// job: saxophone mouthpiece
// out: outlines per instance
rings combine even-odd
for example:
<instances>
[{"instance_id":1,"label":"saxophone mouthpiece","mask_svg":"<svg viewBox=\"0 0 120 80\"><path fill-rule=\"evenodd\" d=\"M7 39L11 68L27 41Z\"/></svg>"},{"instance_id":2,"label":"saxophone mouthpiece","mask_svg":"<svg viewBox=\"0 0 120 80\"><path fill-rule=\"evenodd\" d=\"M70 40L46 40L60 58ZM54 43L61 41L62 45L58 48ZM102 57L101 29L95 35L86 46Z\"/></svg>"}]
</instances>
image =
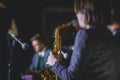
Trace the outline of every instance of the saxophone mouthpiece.
<instances>
[{"instance_id":1,"label":"saxophone mouthpiece","mask_svg":"<svg viewBox=\"0 0 120 80\"><path fill-rule=\"evenodd\" d=\"M67 23L61 25L57 28L61 29L72 26L72 27L76 27L78 24L77 20L75 19Z\"/></svg>"},{"instance_id":2,"label":"saxophone mouthpiece","mask_svg":"<svg viewBox=\"0 0 120 80\"><path fill-rule=\"evenodd\" d=\"M78 23L76 19L73 20L69 22L68 23L69 27L70 26L76 27Z\"/></svg>"}]
</instances>

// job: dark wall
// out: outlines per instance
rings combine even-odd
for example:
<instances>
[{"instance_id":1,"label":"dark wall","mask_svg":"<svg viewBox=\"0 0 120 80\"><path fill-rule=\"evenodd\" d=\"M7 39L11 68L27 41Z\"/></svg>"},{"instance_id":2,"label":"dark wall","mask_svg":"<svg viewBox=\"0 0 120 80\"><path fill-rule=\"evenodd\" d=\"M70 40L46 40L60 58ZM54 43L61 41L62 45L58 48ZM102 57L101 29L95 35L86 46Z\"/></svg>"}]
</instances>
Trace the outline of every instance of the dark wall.
<instances>
[{"instance_id":1,"label":"dark wall","mask_svg":"<svg viewBox=\"0 0 120 80\"><path fill-rule=\"evenodd\" d=\"M7 77L7 66L9 57L9 53L7 41L7 34L8 28L9 30L11 16L9 15L9 11L6 9L0 8L0 80L6 80L7 79L6 75Z\"/></svg>"},{"instance_id":2,"label":"dark wall","mask_svg":"<svg viewBox=\"0 0 120 80\"><path fill-rule=\"evenodd\" d=\"M12 15L15 19L17 23L20 36L26 40L27 40L36 33L43 33L43 17L44 13L43 12L45 7L49 6L53 6L55 7L59 6L66 7L73 7L73 0L10 0L6 1L8 3L8 7L11 11Z\"/></svg>"}]
</instances>

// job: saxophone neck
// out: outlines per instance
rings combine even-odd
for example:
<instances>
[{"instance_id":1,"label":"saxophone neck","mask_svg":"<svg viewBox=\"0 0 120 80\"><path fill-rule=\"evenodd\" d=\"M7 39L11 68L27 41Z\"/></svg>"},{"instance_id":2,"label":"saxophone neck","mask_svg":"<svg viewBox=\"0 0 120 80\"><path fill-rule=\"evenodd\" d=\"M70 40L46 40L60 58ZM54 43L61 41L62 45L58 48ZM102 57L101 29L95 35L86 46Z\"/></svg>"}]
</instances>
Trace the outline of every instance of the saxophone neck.
<instances>
[{"instance_id":1,"label":"saxophone neck","mask_svg":"<svg viewBox=\"0 0 120 80\"><path fill-rule=\"evenodd\" d=\"M60 25L57 27L55 28L57 29L61 30L61 29L69 27L71 25L69 23L65 23L65 24Z\"/></svg>"},{"instance_id":2,"label":"saxophone neck","mask_svg":"<svg viewBox=\"0 0 120 80\"><path fill-rule=\"evenodd\" d=\"M60 25L55 28L54 37L55 38L54 43L53 53L58 53L56 52L61 51L61 47L62 43L60 33L61 30L65 28L69 27L69 23L64 24Z\"/></svg>"}]
</instances>

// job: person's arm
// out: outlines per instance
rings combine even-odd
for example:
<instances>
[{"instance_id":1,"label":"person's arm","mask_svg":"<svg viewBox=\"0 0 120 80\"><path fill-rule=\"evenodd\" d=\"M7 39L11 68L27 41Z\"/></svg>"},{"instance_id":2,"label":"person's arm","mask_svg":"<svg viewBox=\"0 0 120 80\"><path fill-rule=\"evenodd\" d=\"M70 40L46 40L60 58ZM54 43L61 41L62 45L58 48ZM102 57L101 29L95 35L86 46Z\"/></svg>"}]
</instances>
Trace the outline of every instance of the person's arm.
<instances>
[{"instance_id":1,"label":"person's arm","mask_svg":"<svg viewBox=\"0 0 120 80\"><path fill-rule=\"evenodd\" d=\"M85 49L86 45L85 44L87 36L87 35L85 30L81 30L77 33L75 41L75 46L74 44L75 47L73 52L72 55L70 62L70 65L68 67L64 66L58 61L56 61L54 65L52 67L52 71L56 73L62 80L75 80L78 76L79 70L81 69L80 65L81 66L80 64L81 60L81 54L84 54L85 53Z\"/></svg>"}]
</instances>

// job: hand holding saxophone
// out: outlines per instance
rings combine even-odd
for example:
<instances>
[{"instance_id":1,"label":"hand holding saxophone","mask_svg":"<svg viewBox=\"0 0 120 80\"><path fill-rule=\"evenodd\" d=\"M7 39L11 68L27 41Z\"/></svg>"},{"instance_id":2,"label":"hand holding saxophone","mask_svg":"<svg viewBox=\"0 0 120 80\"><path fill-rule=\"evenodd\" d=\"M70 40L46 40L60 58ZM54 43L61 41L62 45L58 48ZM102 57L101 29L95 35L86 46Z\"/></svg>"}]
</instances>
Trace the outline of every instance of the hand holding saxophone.
<instances>
[{"instance_id":1,"label":"hand holding saxophone","mask_svg":"<svg viewBox=\"0 0 120 80\"><path fill-rule=\"evenodd\" d=\"M51 52L48 58L47 64L49 64L51 66L55 64L55 62L60 61L62 60L63 56L61 52L62 51L58 51L58 54L53 54L55 53Z\"/></svg>"}]
</instances>

